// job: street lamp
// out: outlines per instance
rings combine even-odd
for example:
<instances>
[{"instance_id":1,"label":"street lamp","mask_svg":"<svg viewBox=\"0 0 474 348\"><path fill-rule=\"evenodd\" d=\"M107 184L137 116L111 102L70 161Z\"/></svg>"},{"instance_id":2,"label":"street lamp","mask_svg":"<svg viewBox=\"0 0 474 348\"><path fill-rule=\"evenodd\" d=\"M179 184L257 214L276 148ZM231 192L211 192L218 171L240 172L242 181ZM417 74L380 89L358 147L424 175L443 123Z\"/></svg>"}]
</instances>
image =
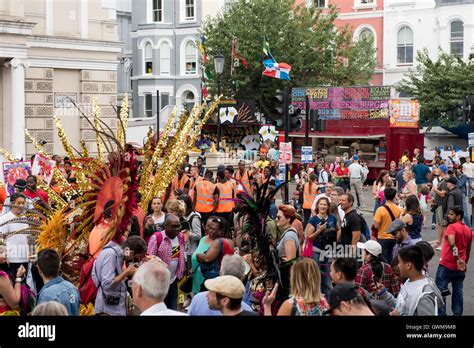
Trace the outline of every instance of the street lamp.
<instances>
[{"instance_id":1,"label":"street lamp","mask_svg":"<svg viewBox=\"0 0 474 348\"><path fill-rule=\"evenodd\" d=\"M219 98L221 91L220 78L223 72L224 68L224 62L225 58L220 51L215 55L214 60L215 70L217 77L217 94ZM220 108L218 104L217 113L217 151L220 151L221 133L221 125L219 113L220 111Z\"/></svg>"}]
</instances>

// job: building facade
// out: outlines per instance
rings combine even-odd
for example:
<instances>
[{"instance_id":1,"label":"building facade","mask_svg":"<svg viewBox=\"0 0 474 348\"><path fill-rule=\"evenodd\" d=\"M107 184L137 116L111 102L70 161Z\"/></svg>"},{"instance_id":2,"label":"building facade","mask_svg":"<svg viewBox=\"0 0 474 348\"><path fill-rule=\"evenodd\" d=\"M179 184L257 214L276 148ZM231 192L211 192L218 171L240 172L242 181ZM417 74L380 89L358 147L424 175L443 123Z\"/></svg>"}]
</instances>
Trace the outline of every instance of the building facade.
<instances>
[{"instance_id":1,"label":"building facade","mask_svg":"<svg viewBox=\"0 0 474 348\"><path fill-rule=\"evenodd\" d=\"M65 1L43 0L9 0L0 2L0 61L2 65L0 72L0 119L2 126L0 133L0 144L18 158L24 158L36 152L34 145L24 136L24 129L28 128L33 136L44 145L45 152L64 154L60 141L54 128L53 114L60 119L72 145L78 148L80 139L84 139L91 152L95 152L95 135L86 121L72 105L70 99L82 105L87 113L93 96L97 96L104 120L109 126L116 127L115 113L113 106L116 102L116 83L117 55L120 51L117 33L115 2L103 0L75 0Z\"/></svg>"},{"instance_id":2,"label":"building facade","mask_svg":"<svg viewBox=\"0 0 474 348\"><path fill-rule=\"evenodd\" d=\"M338 17L335 21L336 27L341 28L348 26L353 33L353 39L355 41L364 36L372 37L376 51L376 55L377 63L374 74L370 82L371 85L384 85L384 66L383 62L384 38L384 0L347 0L343 1L333 0L296 0L294 3L298 5L315 6L322 9L324 14L330 6L335 6L339 13Z\"/></svg>"},{"instance_id":3,"label":"building facade","mask_svg":"<svg viewBox=\"0 0 474 348\"><path fill-rule=\"evenodd\" d=\"M471 48L474 42L474 0L426 0L422 1L406 0L385 0L385 26L384 57L386 84L395 85L400 82L407 73L417 65L416 52L426 48L431 58L435 60L439 57L439 48L456 55L465 60L469 57Z\"/></svg>"},{"instance_id":4,"label":"building facade","mask_svg":"<svg viewBox=\"0 0 474 348\"><path fill-rule=\"evenodd\" d=\"M202 9L200 0L133 0L132 5L132 30L133 74L131 78L133 90L133 103L134 117L154 117L158 111L157 92L161 110L169 105L185 106L190 107L201 100L201 76L197 43L202 22ZM167 121L161 120L161 126Z\"/></svg>"},{"instance_id":5,"label":"building facade","mask_svg":"<svg viewBox=\"0 0 474 348\"><path fill-rule=\"evenodd\" d=\"M132 62L133 58L132 49L132 40L130 34L132 30L131 26L132 20L132 0L116 0L117 10L117 25L119 40L123 45L120 53L118 57L117 78L117 106L121 106L124 98L127 94L129 106L129 117L133 117L132 88L131 78L133 75L133 66Z\"/></svg>"}]
</instances>

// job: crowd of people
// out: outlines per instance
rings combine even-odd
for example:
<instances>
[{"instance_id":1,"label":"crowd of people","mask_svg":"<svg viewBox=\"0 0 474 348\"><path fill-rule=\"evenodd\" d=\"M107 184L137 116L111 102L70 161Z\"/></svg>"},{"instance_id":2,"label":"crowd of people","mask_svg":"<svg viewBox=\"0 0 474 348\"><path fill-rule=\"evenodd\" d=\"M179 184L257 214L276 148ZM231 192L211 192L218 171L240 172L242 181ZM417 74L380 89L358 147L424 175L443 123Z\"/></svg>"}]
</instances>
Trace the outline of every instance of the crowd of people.
<instances>
[{"instance_id":1,"label":"crowd of people","mask_svg":"<svg viewBox=\"0 0 474 348\"><path fill-rule=\"evenodd\" d=\"M88 240L93 263L89 274L96 292L93 297L94 315L218 315L235 316L278 315L446 315L446 297L450 295L448 284L452 286L452 314L461 315L463 311L463 284L472 241L467 203L470 197L474 165L467 158L462 165L455 153L444 161L438 155L429 167L416 149L412 161L405 152L399 164L392 162L389 170L382 170L372 185L374 224L369 227L362 212L370 212L363 187L369 171L361 153L355 153L347 162L338 157L331 164L318 159L314 165L300 167L294 179L296 186L292 200L277 205L278 198L270 194L280 186L276 150L272 148L255 163L239 162L238 167L220 165L215 172L207 168L201 156L191 165L187 159L180 167L164 195L151 199L147 212L138 207L121 241L114 239L102 245L111 224L113 200L108 202ZM4 198L0 229L7 237L0 240L0 315L78 315L84 296L84 289L73 284L60 273L60 257L54 249L42 249L33 261L29 256L33 241L27 234L15 233L27 227L17 220L36 200L47 201L48 195L38 188L36 176L29 176L27 180L16 180L14 194ZM254 197L262 186L268 186L269 204L263 217L270 250L277 255L278 276L269 276L246 225L251 217L241 208L240 197ZM430 209L433 213L433 224L438 226L438 239L431 244L423 238L423 229L429 226L427 219ZM434 247L442 251L435 279L428 274L428 263L435 255ZM74 177L68 167L67 178ZM142 198L136 191L137 202Z\"/></svg>"}]
</instances>

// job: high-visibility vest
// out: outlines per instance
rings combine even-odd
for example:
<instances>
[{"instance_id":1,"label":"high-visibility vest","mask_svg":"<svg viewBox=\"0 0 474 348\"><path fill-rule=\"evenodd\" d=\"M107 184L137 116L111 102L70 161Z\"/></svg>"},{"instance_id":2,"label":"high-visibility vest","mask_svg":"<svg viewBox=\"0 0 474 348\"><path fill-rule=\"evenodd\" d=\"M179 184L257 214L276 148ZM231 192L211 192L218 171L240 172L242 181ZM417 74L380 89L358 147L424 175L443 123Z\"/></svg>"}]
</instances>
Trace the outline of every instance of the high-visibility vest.
<instances>
[{"instance_id":1,"label":"high-visibility vest","mask_svg":"<svg viewBox=\"0 0 474 348\"><path fill-rule=\"evenodd\" d=\"M235 177L236 179L241 181L243 185L247 190L250 193L248 194L252 194L252 188L250 182L249 175L247 170L245 170L243 175L241 175L239 170L238 170L235 175ZM237 194L238 192L242 192L245 190L238 190L237 188Z\"/></svg>"},{"instance_id":2,"label":"high-visibility vest","mask_svg":"<svg viewBox=\"0 0 474 348\"><path fill-rule=\"evenodd\" d=\"M311 209L312 206L315 199L317 195L318 187L316 183L313 183L312 188L312 192L309 192L309 183L305 183L304 186L303 205L303 209Z\"/></svg>"},{"instance_id":3,"label":"high-visibility vest","mask_svg":"<svg viewBox=\"0 0 474 348\"><path fill-rule=\"evenodd\" d=\"M234 208L233 195L233 186L231 182L228 181L224 183L217 183L216 186L218 187L219 191L219 199L218 206L216 212L221 213L225 213L232 212Z\"/></svg>"},{"instance_id":4,"label":"high-visibility vest","mask_svg":"<svg viewBox=\"0 0 474 348\"><path fill-rule=\"evenodd\" d=\"M203 180L203 178L198 176L196 179L192 178L190 178L190 185L189 194L188 194L192 201L193 199L194 201L194 194L196 185L199 181Z\"/></svg>"},{"instance_id":5,"label":"high-visibility vest","mask_svg":"<svg viewBox=\"0 0 474 348\"><path fill-rule=\"evenodd\" d=\"M172 182L171 193L171 195L169 196L175 197L175 191L179 189L182 189L180 190L184 191L184 189L189 180L188 176L185 174L184 173L181 179L178 178L178 175L176 175Z\"/></svg>"},{"instance_id":6,"label":"high-visibility vest","mask_svg":"<svg viewBox=\"0 0 474 348\"><path fill-rule=\"evenodd\" d=\"M195 211L202 213L211 213L214 209L214 196L213 194L215 189L215 185L208 181L204 180L200 180L195 187L197 193L196 200Z\"/></svg>"}]
</instances>

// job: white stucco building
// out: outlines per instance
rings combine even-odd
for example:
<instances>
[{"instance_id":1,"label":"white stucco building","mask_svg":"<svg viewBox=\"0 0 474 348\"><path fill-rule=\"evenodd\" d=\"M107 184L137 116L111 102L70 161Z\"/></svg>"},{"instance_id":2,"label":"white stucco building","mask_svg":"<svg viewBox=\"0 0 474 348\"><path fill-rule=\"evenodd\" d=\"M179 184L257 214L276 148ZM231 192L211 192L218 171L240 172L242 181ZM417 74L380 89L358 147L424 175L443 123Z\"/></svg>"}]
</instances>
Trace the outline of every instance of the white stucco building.
<instances>
[{"instance_id":1,"label":"white stucco building","mask_svg":"<svg viewBox=\"0 0 474 348\"><path fill-rule=\"evenodd\" d=\"M88 124L67 99L70 98L81 104L90 106L93 96L97 96L104 120L110 127L116 127L115 111L112 106L116 104L117 56L122 46L118 41L116 15L116 1L110 0L1 0L0 6L0 145L19 158L28 156L36 152L32 143L25 139L24 128L28 128L36 139L44 144L44 149L50 154L65 154L54 127L53 114L59 117L72 145L79 149L79 140L84 139L91 152L95 152L95 136Z\"/></svg>"},{"instance_id":2,"label":"white stucco building","mask_svg":"<svg viewBox=\"0 0 474 348\"><path fill-rule=\"evenodd\" d=\"M431 58L436 59L439 54L439 47L445 51L453 53L464 59L468 59L474 40L474 0L385 0L384 15L384 62L385 72L384 85L394 85L401 81L406 73L412 68L416 66L416 52L422 49L427 48Z\"/></svg>"}]
</instances>

